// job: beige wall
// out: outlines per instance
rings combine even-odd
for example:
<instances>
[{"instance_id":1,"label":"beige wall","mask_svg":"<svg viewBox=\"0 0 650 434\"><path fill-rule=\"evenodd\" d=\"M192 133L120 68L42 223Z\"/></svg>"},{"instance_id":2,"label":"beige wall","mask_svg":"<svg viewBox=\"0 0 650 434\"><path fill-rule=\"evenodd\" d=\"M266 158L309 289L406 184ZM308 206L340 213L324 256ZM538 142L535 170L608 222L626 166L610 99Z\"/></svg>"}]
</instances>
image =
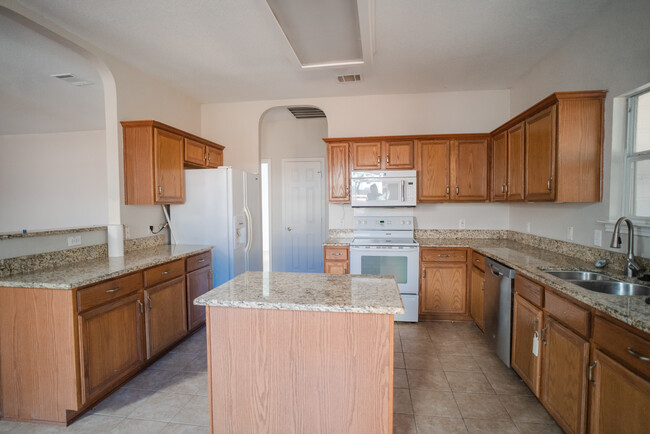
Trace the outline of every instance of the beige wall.
<instances>
[{"instance_id":1,"label":"beige wall","mask_svg":"<svg viewBox=\"0 0 650 434\"><path fill-rule=\"evenodd\" d=\"M623 182L621 156L624 151L625 124L624 119L625 111L624 98L617 98L650 82L650 26L647 21L650 16L650 3L646 0L612 1L599 17L581 29L560 48L545 58L529 73L515 84L511 90L511 106L513 115L517 114L544 97L555 91L605 89L609 90L605 110L605 149L604 192L603 202L592 204L519 204L510 206L510 229L524 231L527 223L531 222L531 231L536 234L558 239L567 240L567 227L574 226L574 241L581 244L593 246L594 230L605 230L605 225L597 221L615 220L622 215ZM650 258L650 240L646 237L637 237L637 253ZM603 247L608 246L612 233L603 231Z\"/></svg>"}]
</instances>

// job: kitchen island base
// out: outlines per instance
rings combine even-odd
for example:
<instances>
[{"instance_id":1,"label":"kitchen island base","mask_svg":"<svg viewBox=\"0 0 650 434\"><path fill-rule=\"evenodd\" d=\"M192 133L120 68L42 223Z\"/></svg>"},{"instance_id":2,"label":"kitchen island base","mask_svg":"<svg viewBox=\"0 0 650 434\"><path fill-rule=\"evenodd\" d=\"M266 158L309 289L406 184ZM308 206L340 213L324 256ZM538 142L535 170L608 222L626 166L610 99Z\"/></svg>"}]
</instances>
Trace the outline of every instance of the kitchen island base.
<instances>
[{"instance_id":1,"label":"kitchen island base","mask_svg":"<svg viewBox=\"0 0 650 434\"><path fill-rule=\"evenodd\" d=\"M228 433L330 433L334 432L357 433L392 433L393 415L393 315L324 311L286 310L207 306L208 375L211 410L211 432Z\"/></svg>"}]
</instances>

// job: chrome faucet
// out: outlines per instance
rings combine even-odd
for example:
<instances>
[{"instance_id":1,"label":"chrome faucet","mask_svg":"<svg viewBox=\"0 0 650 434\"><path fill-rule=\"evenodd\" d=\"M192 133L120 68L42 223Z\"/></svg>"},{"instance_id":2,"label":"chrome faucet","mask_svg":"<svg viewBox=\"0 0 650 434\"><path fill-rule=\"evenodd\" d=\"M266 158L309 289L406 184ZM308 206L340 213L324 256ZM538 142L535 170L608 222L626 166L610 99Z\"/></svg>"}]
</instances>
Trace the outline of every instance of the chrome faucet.
<instances>
[{"instance_id":1,"label":"chrome faucet","mask_svg":"<svg viewBox=\"0 0 650 434\"><path fill-rule=\"evenodd\" d=\"M640 272L644 270L636 261L633 254L634 246L634 227L632 221L626 217L622 217L617 220L615 225L611 242L610 247L615 248L620 248L621 246L620 227L622 222L626 222L628 229L628 243L627 264L625 270L627 277L635 277Z\"/></svg>"}]
</instances>

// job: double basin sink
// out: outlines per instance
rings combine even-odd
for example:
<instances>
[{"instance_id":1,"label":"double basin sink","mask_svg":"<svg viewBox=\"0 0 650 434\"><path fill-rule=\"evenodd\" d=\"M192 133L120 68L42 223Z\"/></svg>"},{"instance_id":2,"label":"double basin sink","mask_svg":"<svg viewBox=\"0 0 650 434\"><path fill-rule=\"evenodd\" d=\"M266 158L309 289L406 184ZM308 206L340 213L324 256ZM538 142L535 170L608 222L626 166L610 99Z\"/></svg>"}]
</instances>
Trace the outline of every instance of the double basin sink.
<instances>
[{"instance_id":1,"label":"double basin sink","mask_svg":"<svg viewBox=\"0 0 650 434\"><path fill-rule=\"evenodd\" d=\"M545 272L559 278L570 282L591 291L608 294L634 296L634 295L645 296L650 295L650 286L621 281L599 273L584 271L548 270L542 270Z\"/></svg>"}]
</instances>

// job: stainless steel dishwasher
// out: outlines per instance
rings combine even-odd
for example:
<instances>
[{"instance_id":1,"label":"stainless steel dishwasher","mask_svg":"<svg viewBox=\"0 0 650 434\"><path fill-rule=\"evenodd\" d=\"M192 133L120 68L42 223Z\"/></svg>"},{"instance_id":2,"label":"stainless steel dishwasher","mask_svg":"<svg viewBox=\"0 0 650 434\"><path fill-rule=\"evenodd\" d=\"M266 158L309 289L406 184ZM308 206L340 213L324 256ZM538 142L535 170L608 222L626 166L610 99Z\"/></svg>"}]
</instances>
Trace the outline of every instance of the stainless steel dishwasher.
<instances>
[{"instance_id":1,"label":"stainless steel dishwasher","mask_svg":"<svg viewBox=\"0 0 650 434\"><path fill-rule=\"evenodd\" d=\"M511 333L513 286L513 281L515 274L515 270L491 259L486 257L485 260L484 309L485 332L489 342L499 358L509 367L511 366Z\"/></svg>"}]
</instances>

